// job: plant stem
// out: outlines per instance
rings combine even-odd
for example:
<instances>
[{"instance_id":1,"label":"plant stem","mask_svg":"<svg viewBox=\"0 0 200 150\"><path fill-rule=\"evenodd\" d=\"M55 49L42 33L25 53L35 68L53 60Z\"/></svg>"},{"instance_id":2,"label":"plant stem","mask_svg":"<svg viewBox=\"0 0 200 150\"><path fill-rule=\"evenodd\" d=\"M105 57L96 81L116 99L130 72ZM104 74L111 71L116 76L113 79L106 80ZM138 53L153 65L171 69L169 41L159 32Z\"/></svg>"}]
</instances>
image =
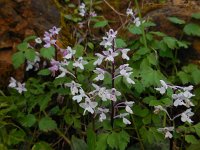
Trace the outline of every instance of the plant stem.
<instances>
[{"instance_id":1,"label":"plant stem","mask_svg":"<svg viewBox=\"0 0 200 150\"><path fill-rule=\"evenodd\" d=\"M141 13L138 2L139 1L135 0L135 3L137 10L140 20L141 23L142 35L145 48L147 48L147 44L145 32L144 27L142 24L142 17Z\"/></svg>"},{"instance_id":2,"label":"plant stem","mask_svg":"<svg viewBox=\"0 0 200 150\"><path fill-rule=\"evenodd\" d=\"M112 68L111 72L112 76L112 88L114 88L115 74L115 61L113 61L112 64ZM111 125L113 129L114 121L114 108L115 110L114 106L114 103L115 102L111 101ZM115 40L113 40L112 45L113 53L115 50Z\"/></svg>"},{"instance_id":3,"label":"plant stem","mask_svg":"<svg viewBox=\"0 0 200 150\"><path fill-rule=\"evenodd\" d=\"M55 132L60 136L70 145L71 145L71 141L58 129L56 129Z\"/></svg>"}]
</instances>

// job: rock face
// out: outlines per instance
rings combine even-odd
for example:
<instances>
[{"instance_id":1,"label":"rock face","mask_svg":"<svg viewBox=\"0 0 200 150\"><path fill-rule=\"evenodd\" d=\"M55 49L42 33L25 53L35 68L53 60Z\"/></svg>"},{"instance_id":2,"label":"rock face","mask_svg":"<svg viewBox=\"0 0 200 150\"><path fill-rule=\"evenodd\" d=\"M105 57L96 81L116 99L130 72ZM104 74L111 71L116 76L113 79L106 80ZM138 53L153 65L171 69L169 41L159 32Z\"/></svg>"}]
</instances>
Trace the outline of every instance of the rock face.
<instances>
[{"instance_id":1,"label":"rock face","mask_svg":"<svg viewBox=\"0 0 200 150\"><path fill-rule=\"evenodd\" d=\"M41 36L45 30L49 29L53 26L59 26L60 16L59 12L53 2L53 0L0 0L0 24L1 28L0 33L0 89L1 85L5 85L8 81L10 76L16 76L19 78L23 77L22 73L14 71L11 62L11 58L12 54L16 51L16 45L20 43L24 38L30 35L36 35ZM18 75L16 74L21 73Z\"/></svg>"}]
</instances>

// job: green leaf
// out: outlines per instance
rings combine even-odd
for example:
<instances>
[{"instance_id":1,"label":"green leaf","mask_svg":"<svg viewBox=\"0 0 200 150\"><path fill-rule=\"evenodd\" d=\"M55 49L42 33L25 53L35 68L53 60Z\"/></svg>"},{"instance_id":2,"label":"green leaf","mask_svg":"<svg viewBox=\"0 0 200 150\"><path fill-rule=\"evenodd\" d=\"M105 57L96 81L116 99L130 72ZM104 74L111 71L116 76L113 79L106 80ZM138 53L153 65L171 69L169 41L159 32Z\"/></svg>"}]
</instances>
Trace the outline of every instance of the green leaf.
<instances>
[{"instance_id":1,"label":"green leaf","mask_svg":"<svg viewBox=\"0 0 200 150\"><path fill-rule=\"evenodd\" d=\"M37 142L36 144L34 144L31 150L53 150L49 144L43 141L39 141L41 142Z\"/></svg>"},{"instance_id":2,"label":"green leaf","mask_svg":"<svg viewBox=\"0 0 200 150\"><path fill-rule=\"evenodd\" d=\"M19 43L21 44L17 45L17 49L20 51L24 51L27 50L28 46L28 43L26 42L22 42L24 43Z\"/></svg>"},{"instance_id":3,"label":"green leaf","mask_svg":"<svg viewBox=\"0 0 200 150\"><path fill-rule=\"evenodd\" d=\"M168 17L168 20L173 23L176 24L185 24L185 21L176 17Z\"/></svg>"},{"instance_id":4,"label":"green leaf","mask_svg":"<svg viewBox=\"0 0 200 150\"><path fill-rule=\"evenodd\" d=\"M44 69L40 70L37 74L39 75L46 76L51 74L50 70L48 69Z\"/></svg>"},{"instance_id":5,"label":"green leaf","mask_svg":"<svg viewBox=\"0 0 200 150\"><path fill-rule=\"evenodd\" d=\"M40 51L41 56L48 59L52 59L55 55L55 48L51 46L52 47L46 48L41 48Z\"/></svg>"},{"instance_id":6,"label":"green leaf","mask_svg":"<svg viewBox=\"0 0 200 150\"><path fill-rule=\"evenodd\" d=\"M192 16L192 18L196 19L200 19L200 13L193 13Z\"/></svg>"},{"instance_id":7,"label":"green leaf","mask_svg":"<svg viewBox=\"0 0 200 150\"><path fill-rule=\"evenodd\" d=\"M93 27L96 28L105 27L108 23L108 21L106 20L102 21L99 21L95 23Z\"/></svg>"},{"instance_id":8,"label":"green leaf","mask_svg":"<svg viewBox=\"0 0 200 150\"><path fill-rule=\"evenodd\" d=\"M25 132L21 130L14 129L10 131L8 139L8 144L10 145L14 145L18 144L26 139L24 139L25 137Z\"/></svg>"},{"instance_id":9,"label":"green leaf","mask_svg":"<svg viewBox=\"0 0 200 150\"><path fill-rule=\"evenodd\" d=\"M76 50L75 56L78 58L79 57L83 56L84 48L82 45L78 44L76 45L75 45L73 49Z\"/></svg>"},{"instance_id":10,"label":"green leaf","mask_svg":"<svg viewBox=\"0 0 200 150\"><path fill-rule=\"evenodd\" d=\"M108 145L112 148L116 148L117 150L120 140L119 142L119 137L117 133L113 131L112 133L108 135L107 142Z\"/></svg>"},{"instance_id":11,"label":"green leaf","mask_svg":"<svg viewBox=\"0 0 200 150\"><path fill-rule=\"evenodd\" d=\"M140 27L137 27L133 25L128 28L128 29L131 33L140 35L141 33L142 35L142 31Z\"/></svg>"},{"instance_id":12,"label":"green leaf","mask_svg":"<svg viewBox=\"0 0 200 150\"><path fill-rule=\"evenodd\" d=\"M192 23L190 23L186 25L183 30L187 35L195 36L199 36L200 38L200 26L196 24Z\"/></svg>"},{"instance_id":13,"label":"green leaf","mask_svg":"<svg viewBox=\"0 0 200 150\"><path fill-rule=\"evenodd\" d=\"M191 79L190 80L190 76L186 73L182 71L179 71L181 72L177 72L179 73L177 74L183 84L185 84L189 83Z\"/></svg>"},{"instance_id":14,"label":"green leaf","mask_svg":"<svg viewBox=\"0 0 200 150\"><path fill-rule=\"evenodd\" d=\"M32 114L28 114L28 115L23 117L23 118L20 119L20 121L24 127L29 127L33 126L36 122L36 119L34 115Z\"/></svg>"},{"instance_id":15,"label":"green leaf","mask_svg":"<svg viewBox=\"0 0 200 150\"><path fill-rule=\"evenodd\" d=\"M97 141L95 150L107 150L107 139L109 134L107 133L102 133L97 136Z\"/></svg>"},{"instance_id":16,"label":"green leaf","mask_svg":"<svg viewBox=\"0 0 200 150\"><path fill-rule=\"evenodd\" d=\"M38 103L40 107L40 111L41 111L45 110L48 105L48 104L51 100L52 93L50 92L49 92L44 95L40 95L38 98L39 102L38 100Z\"/></svg>"},{"instance_id":17,"label":"green leaf","mask_svg":"<svg viewBox=\"0 0 200 150\"><path fill-rule=\"evenodd\" d=\"M118 143L119 147L120 150L125 150L126 149L128 144L130 140L130 136L126 131L122 130L123 131L119 132L119 142L121 143Z\"/></svg>"},{"instance_id":18,"label":"green leaf","mask_svg":"<svg viewBox=\"0 0 200 150\"><path fill-rule=\"evenodd\" d=\"M199 143L195 144L191 144L188 148L187 146L187 150L199 150L200 146L200 140Z\"/></svg>"},{"instance_id":19,"label":"green leaf","mask_svg":"<svg viewBox=\"0 0 200 150\"><path fill-rule=\"evenodd\" d=\"M200 70L199 69L195 69L197 70L191 72L191 75L193 80L196 85L200 83Z\"/></svg>"},{"instance_id":20,"label":"green leaf","mask_svg":"<svg viewBox=\"0 0 200 150\"><path fill-rule=\"evenodd\" d=\"M83 139L79 139L77 138L73 135L72 134L72 138L71 143L72 141L71 149L74 150L88 150L88 149L87 145Z\"/></svg>"},{"instance_id":21,"label":"green leaf","mask_svg":"<svg viewBox=\"0 0 200 150\"><path fill-rule=\"evenodd\" d=\"M197 135L200 137L200 123L199 123L195 125L194 126L195 130Z\"/></svg>"},{"instance_id":22,"label":"green leaf","mask_svg":"<svg viewBox=\"0 0 200 150\"><path fill-rule=\"evenodd\" d=\"M17 68L21 66L25 61L25 59L24 55L22 51L20 51L16 53L12 56L12 61L15 68Z\"/></svg>"},{"instance_id":23,"label":"green leaf","mask_svg":"<svg viewBox=\"0 0 200 150\"><path fill-rule=\"evenodd\" d=\"M164 37L163 40L167 45L170 49L175 49L177 46L177 40L175 38L171 37Z\"/></svg>"},{"instance_id":24,"label":"green leaf","mask_svg":"<svg viewBox=\"0 0 200 150\"><path fill-rule=\"evenodd\" d=\"M150 52L150 49L145 47L140 47L138 51L137 50L136 54L143 55L148 54L146 53Z\"/></svg>"},{"instance_id":25,"label":"green leaf","mask_svg":"<svg viewBox=\"0 0 200 150\"><path fill-rule=\"evenodd\" d=\"M146 124L146 125L151 123L151 114L149 114L141 120L144 122L142 123Z\"/></svg>"},{"instance_id":26,"label":"green leaf","mask_svg":"<svg viewBox=\"0 0 200 150\"><path fill-rule=\"evenodd\" d=\"M150 53L147 58L149 60L150 64L155 65L157 65L158 61L158 58L155 56L158 54L154 53Z\"/></svg>"},{"instance_id":27,"label":"green leaf","mask_svg":"<svg viewBox=\"0 0 200 150\"><path fill-rule=\"evenodd\" d=\"M93 50L94 50L94 44L90 42L87 43L89 44L87 44L90 49Z\"/></svg>"},{"instance_id":28,"label":"green leaf","mask_svg":"<svg viewBox=\"0 0 200 150\"><path fill-rule=\"evenodd\" d=\"M116 41L117 48L122 48L127 47L127 45L124 41L123 39L117 38Z\"/></svg>"},{"instance_id":29,"label":"green leaf","mask_svg":"<svg viewBox=\"0 0 200 150\"><path fill-rule=\"evenodd\" d=\"M146 21L148 22L144 22L142 25L145 27L143 28L152 27L156 26L156 24L150 21Z\"/></svg>"},{"instance_id":30,"label":"green leaf","mask_svg":"<svg viewBox=\"0 0 200 150\"><path fill-rule=\"evenodd\" d=\"M23 42L28 42L32 40L34 40L38 37L34 35L33 36L29 36L24 39Z\"/></svg>"},{"instance_id":31,"label":"green leaf","mask_svg":"<svg viewBox=\"0 0 200 150\"><path fill-rule=\"evenodd\" d=\"M25 55L26 59L32 62L35 60L36 53L35 52L33 49L28 49L25 51Z\"/></svg>"},{"instance_id":32,"label":"green leaf","mask_svg":"<svg viewBox=\"0 0 200 150\"><path fill-rule=\"evenodd\" d=\"M39 129L42 131L47 132L53 130L57 128L57 126L56 122L49 117L43 117L39 122Z\"/></svg>"},{"instance_id":33,"label":"green leaf","mask_svg":"<svg viewBox=\"0 0 200 150\"><path fill-rule=\"evenodd\" d=\"M133 111L136 116L144 117L148 115L149 114L149 110L146 108L144 108L144 109L137 105L136 105L133 107Z\"/></svg>"},{"instance_id":34,"label":"green leaf","mask_svg":"<svg viewBox=\"0 0 200 150\"><path fill-rule=\"evenodd\" d=\"M87 132L87 140L88 150L95 150L96 144L96 134L95 133L92 129L88 129Z\"/></svg>"},{"instance_id":35,"label":"green leaf","mask_svg":"<svg viewBox=\"0 0 200 150\"><path fill-rule=\"evenodd\" d=\"M194 135L186 135L185 138L186 142L189 143L194 144L198 144L199 142L195 137Z\"/></svg>"},{"instance_id":36,"label":"green leaf","mask_svg":"<svg viewBox=\"0 0 200 150\"><path fill-rule=\"evenodd\" d=\"M151 33L152 34L163 37L167 35L166 34L161 32L155 31L156 32L153 31L149 33Z\"/></svg>"},{"instance_id":37,"label":"green leaf","mask_svg":"<svg viewBox=\"0 0 200 150\"><path fill-rule=\"evenodd\" d=\"M0 144L0 149L3 150L7 150L9 149L5 146L7 145L1 144Z\"/></svg>"}]
</instances>

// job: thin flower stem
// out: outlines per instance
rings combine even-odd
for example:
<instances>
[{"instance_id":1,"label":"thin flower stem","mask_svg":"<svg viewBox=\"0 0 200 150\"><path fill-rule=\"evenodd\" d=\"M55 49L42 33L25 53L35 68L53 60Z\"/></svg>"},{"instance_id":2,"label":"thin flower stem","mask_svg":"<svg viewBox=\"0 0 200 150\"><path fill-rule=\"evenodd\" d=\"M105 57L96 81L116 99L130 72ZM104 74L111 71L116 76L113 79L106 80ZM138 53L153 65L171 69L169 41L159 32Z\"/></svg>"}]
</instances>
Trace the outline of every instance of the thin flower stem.
<instances>
[{"instance_id":1,"label":"thin flower stem","mask_svg":"<svg viewBox=\"0 0 200 150\"><path fill-rule=\"evenodd\" d=\"M144 26L142 24L142 17L141 13L138 2L139 1L135 0L135 3L138 13L141 23L142 34L144 45L147 49L147 44L145 32Z\"/></svg>"},{"instance_id":2,"label":"thin flower stem","mask_svg":"<svg viewBox=\"0 0 200 150\"><path fill-rule=\"evenodd\" d=\"M111 125L113 129L114 121L114 112L115 106L114 108L114 103L115 102L111 101ZM115 61L113 61L112 64L112 68L111 72L112 76L112 88L114 88L115 74ZM112 47L114 53L115 50L115 41L113 38Z\"/></svg>"}]
</instances>

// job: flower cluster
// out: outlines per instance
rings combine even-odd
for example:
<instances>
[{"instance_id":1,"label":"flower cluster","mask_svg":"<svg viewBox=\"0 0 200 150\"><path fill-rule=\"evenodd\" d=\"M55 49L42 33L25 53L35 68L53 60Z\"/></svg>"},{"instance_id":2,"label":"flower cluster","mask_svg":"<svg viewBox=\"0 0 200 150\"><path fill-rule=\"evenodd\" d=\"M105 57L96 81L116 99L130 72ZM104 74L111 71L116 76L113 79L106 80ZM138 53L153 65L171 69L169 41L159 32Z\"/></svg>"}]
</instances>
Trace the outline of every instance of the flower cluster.
<instances>
[{"instance_id":1,"label":"flower cluster","mask_svg":"<svg viewBox=\"0 0 200 150\"><path fill-rule=\"evenodd\" d=\"M134 23L136 27L139 27L142 23L146 22L143 20L142 22L139 17L136 17L136 12L133 12L133 10L129 8L127 8L126 13L127 16L130 16L133 21L133 23Z\"/></svg>"},{"instance_id":2,"label":"flower cluster","mask_svg":"<svg viewBox=\"0 0 200 150\"><path fill-rule=\"evenodd\" d=\"M45 31L43 40L45 43L44 47L47 48L48 48L52 45L56 45L57 37L58 34L61 29L62 28L57 28L54 26L53 28L48 31L50 32Z\"/></svg>"},{"instance_id":3,"label":"flower cluster","mask_svg":"<svg viewBox=\"0 0 200 150\"><path fill-rule=\"evenodd\" d=\"M171 97L171 98L173 101L173 106L177 107L178 106L184 106L188 109L187 110L179 114L172 118L169 114L167 110L162 106L161 105L155 106L155 108L154 113L158 114L160 111L164 111L166 113L170 120L173 120L177 118L177 117L181 117L181 121L184 122L192 123L193 122L190 117L191 117L195 114L192 112L191 113L191 108L189 107L194 106L194 105L190 99L194 96L191 92L193 88L193 86L184 87L171 85L166 83L162 80L160 80L161 86L162 87L156 88L154 88L162 94L162 95L166 93L168 89L170 89L174 92L173 93ZM163 128L165 129L161 130L165 132L165 137L167 137L171 138L172 136L167 129L168 128Z\"/></svg>"},{"instance_id":4,"label":"flower cluster","mask_svg":"<svg viewBox=\"0 0 200 150\"><path fill-rule=\"evenodd\" d=\"M10 82L8 86L8 87L16 89L20 94L23 92L27 91L27 89L25 87L25 83L21 83L17 81L12 77L10 78Z\"/></svg>"},{"instance_id":5,"label":"flower cluster","mask_svg":"<svg viewBox=\"0 0 200 150\"><path fill-rule=\"evenodd\" d=\"M173 137L171 133L169 132L174 131L174 127L163 127L165 128L161 128L157 129L158 131L164 133L165 134L165 138L172 138Z\"/></svg>"},{"instance_id":6,"label":"flower cluster","mask_svg":"<svg viewBox=\"0 0 200 150\"><path fill-rule=\"evenodd\" d=\"M28 60L27 62L26 71L28 71L34 68L34 72L35 71L39 70L40 56L38 55L41 55L37 52L35 52L36 54L35 58L33 62Z\"/></svg>"}]
</instances>

